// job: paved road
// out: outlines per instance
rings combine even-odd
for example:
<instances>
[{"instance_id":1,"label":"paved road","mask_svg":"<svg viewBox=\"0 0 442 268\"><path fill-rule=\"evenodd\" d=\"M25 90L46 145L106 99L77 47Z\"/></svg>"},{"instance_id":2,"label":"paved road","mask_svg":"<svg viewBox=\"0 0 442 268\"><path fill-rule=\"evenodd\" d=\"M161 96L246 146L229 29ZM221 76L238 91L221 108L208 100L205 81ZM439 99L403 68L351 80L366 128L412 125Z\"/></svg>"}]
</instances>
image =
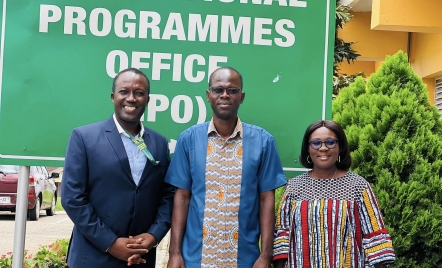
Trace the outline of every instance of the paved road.
<instances>
[{"instance_id":1,"label":"paved road","mask_svg":"<svg viewBox=\"0 0 442 268\"><path fill-rule=\"evenodd\" d=\"M40 215L39 221L26 221L26 228L25 249L28 250L28 255L36 253L41 245L47 245L51 244L58 239L65 238L70 238L71 233L73 226L73 224L65 212L58 212L53 216L46 216L44 210ZM0 256L13 251L15 219L15 214L8 212L0 212ZM167 235L157 248L157 263L156 267L163 267L167 264L168 252L169 238Z\"/></svg>"},{"instance_id":2,"label":"paved road","mask_svg":"<svg viewBox=\"0 0 442 268\"><path fill-rule=\"evenodd\" d=\"M70 238L71 233L73 226L73 224L64 212L57 212L57 214L53 216L46 216L44 210L40 215L40 219L37 221L26 221L26 229L25 248L29 253L34 254L36 253L41 245L47 245L51 244L58 239L65 238ZM8 212L0 212L0 254L4 254L8 252L12 252L13 250L15 219L15 214Z\"/></svg>"}]
</instances>

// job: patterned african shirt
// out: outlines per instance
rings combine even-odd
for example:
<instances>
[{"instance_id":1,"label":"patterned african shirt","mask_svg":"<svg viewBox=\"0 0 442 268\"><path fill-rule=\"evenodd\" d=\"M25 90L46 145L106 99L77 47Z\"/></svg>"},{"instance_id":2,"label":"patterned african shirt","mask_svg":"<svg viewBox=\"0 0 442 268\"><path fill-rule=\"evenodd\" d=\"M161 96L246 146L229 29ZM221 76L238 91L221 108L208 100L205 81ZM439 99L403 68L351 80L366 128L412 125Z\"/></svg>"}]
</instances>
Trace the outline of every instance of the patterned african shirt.
<instances>
[{"instance_id":1,"label":"patterned african shirt","mask_svg":"<svg viewBox=\"0 0 442 268\"><path fill-rule=\"evenodd\" d=\"M242 165L242 126L238 117L237 125L231 136L226 141L219 135L212 121L210 123L208 130L208 142L206 162L206 191L203 227L202 267L214 268L219 267L236 267L238 244L238 217L241 185Z\"/></svg>"},{"instance_id":2,"label":"patterned african shirt","mask_svg":"<svg viewBox=\"0 0 442 268\"><path fill-rule=\"evenodd\" d=\"M280 187L286 183L286 178L284 174L274 139L269 133L260 127L241 122L238 117L237 125L232 135L226 141L219 136L212 122L208 122L191 127L180 134L172 160L165 181L177 187L191 192L187 221L181 249L186 268L215 267L232 267L251 268L260 255L259 244L260 230L259 221L259 194Z\"/></svg>"},{"instance_id":3,"label":"patterned african shirt","mask_svg":"<svg viewBox=\"0 0 442 268\"><path fill-rule=\"evenodd\" d=\"M372 267L380 263L387 264L396 261L391 238L385 227L377 201L368 182L360 176L348 171L343 177L332 179L313 179L306 173L292 179L287 183L277 215L274 246L274 260L283 259L288 259L286 266L292 268L297 267L310 268L349 267L353 268Z\"/></svg>"}]
</instances>

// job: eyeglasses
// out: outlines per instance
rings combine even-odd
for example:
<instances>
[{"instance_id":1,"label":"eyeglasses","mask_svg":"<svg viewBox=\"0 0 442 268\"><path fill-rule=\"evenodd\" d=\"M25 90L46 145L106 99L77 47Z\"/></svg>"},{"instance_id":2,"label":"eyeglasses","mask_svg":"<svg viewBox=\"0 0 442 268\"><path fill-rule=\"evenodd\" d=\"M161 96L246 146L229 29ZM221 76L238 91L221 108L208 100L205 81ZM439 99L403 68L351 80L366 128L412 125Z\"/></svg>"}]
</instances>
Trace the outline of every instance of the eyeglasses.
<instances>
[{"instance_id":1,"label":"eyeglasses","mask_svg":"<svg viewBox=\"0 0 442 268\"><path fill-rule=\"evenodd\" d=\"M338 142L338 140L332 139L328 139L324 141L317 140L313 140L309 142L310 145L312 149L317 150L319 150L322 146L323 143L328 149L332 149L335 148Z\"/></svg>"},{"instance_id":2,"label":"eyeglasses","mask_svg":"<svg viewBox=\"0 0 442 268\"><path fill-rule=\"evenodd\" d=\"M225 89L221 87L210 87L210 89L214 95L220 95L224 93L224 91L226 91L228 95L236 95L240 93L241 91L241 89L235 88L229 88Z\"/></svg>"}]
</instances>

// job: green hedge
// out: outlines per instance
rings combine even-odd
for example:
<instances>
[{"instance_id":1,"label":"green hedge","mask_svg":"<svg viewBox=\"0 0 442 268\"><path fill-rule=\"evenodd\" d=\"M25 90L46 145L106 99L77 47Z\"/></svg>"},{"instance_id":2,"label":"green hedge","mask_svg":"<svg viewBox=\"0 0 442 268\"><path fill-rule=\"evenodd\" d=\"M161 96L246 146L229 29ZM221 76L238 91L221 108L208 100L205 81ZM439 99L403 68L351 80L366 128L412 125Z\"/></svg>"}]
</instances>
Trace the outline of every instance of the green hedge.
<instances>
[{"instance_id":1,"label":"green hedge","mask_svg":"<svg viewBox=\"0 0 442 268\"><path fill-rule=\"evenodd\" d=\"M426 87L410 66L406 55L401 51L395 55L387 58L377 72L370 77L367 83L361 78L343 90L333 102L333 119L344 127L347 136L353 161L352 170L366 178L372 185L384 217L385 224L391 235L397 256L397 263L391 267L442 267L442 125L439 112L430 104Z\"/></svg>"}]
</instances>

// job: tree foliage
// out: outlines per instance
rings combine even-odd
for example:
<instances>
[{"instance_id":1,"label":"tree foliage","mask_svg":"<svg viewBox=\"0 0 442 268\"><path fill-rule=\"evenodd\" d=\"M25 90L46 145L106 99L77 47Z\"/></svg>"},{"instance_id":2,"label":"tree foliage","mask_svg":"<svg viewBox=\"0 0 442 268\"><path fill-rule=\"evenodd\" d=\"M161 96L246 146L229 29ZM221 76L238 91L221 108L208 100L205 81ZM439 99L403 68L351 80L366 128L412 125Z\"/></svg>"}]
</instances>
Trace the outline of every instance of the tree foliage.
<instances>
[{"instance_id":1,"label":"tree foliage","mask_svg":"<svg viewBox=\"0 0 442 268\"><path fill-rule=\"evenodd\" d=\"M342 88L347 86L354 81L357 76L363 75L363 73L354 74L350 75L345 74L341 74L339 66L343 61L347 61L350 64L360 56L351 46L356 42L345 42L343 39L339 38L337 32L354 17L349 11L349 8L346 6L340 5L339 2L336 8L335 18L336 22L336 28L334 50L333 82L333 94L337 95Z\"/></svg>"},{"instance_id":2,"label":"tree foliage","mask_svg":"<svg viewBox=\"0 0 442 268\"><path fill-rule=\"evenodd\" d=\"M366 178L372 184L384 217L385 224L393 239L393 243L397 256L397 263L392 267L442 267L442 178L442 124L437 109L429 103L426 87L409 65L405 54L401 51L395 55L388 57L378 71L370 77L367 83L360 77L346 89L345 87L333 102L333 119L344 127L347 135L353 161L352 170Z\"/></svg>"}]
</instances>

